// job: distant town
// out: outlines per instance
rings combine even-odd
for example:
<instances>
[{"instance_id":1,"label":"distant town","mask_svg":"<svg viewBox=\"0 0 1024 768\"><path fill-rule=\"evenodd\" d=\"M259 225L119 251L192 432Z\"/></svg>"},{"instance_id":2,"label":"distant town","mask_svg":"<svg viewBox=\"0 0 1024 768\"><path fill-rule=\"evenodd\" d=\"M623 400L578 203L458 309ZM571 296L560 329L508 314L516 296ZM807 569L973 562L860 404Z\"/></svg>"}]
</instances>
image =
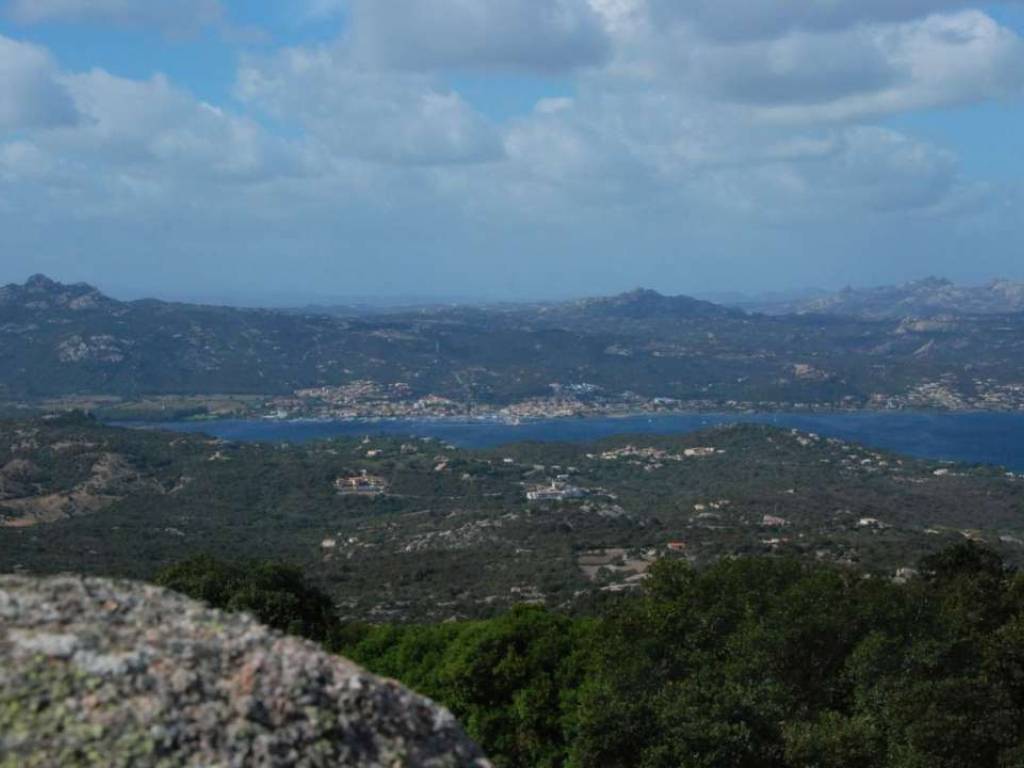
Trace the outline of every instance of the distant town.
<instances>
[{"instance_id":1,"label":"distant town","mask_svg":"<svg viewBox=\"0 0 1024 768\"><path fill-rule=\"evenodd\" d=\"M111 420L167 420L239 418L350 420L355 419L447 419L516 422L558 418L605 417L683 412L811 412L863 410L1024 411L1024 314L1016 310L1024 289L1002 283L981 291L955 291L945 282L925 281L853 302L858 294L844 293L833 302L786 308L789 314L762 314L647 290L559 304L472 308L444 307L386 315L339 317L327 313L248 310L155 302L119 302L87 284L64 285L38 274L23 284L0 288L0 342L7 356L0 370L0 411L20 415L39 411L81 409Z\"/></svg>"},{"instance_id":2,"label":"distant town","mask_svg":"<svg viewBox=\"0 0 1024 768\"><path fill-rule=\"evenodd\" d=\"M464 419L493 420L506 423L559 418L606 417L679 412L715 412L869 410L1024 411L1024 384L1003 384L988 380L976 380L971 393L959 388L952 376L935 381L924 381L901 395L876 394L865 400L848 395L833 403L692 399L686 400L667 397L644 397L632 392L605 394L594 384L552 384L552 396L531 398L507 405L462 402L436 395L410 399L407 384L386 385L363 381L341 386L300 390L292 397L273 397L264 402L253 415L266 418L361 419Z\"/></svg>"},{"instance_id":3,"label":"distant town","mask_svg":"<svg viewBox=\"0 0 1024 768\"><path fill-rule=\"evenodd\" d=\"M1024 412L1024 384L1005 384L979 378L967 392L951 376L919 383L901 395L876 394L864 399L847 395L832 403L753 400L680 399L668 397L645 397L630 391L608 395L592 384L552 385L551 396L530 398L510 404L464 402L438 395L414 397L407 385L360 381L342 385L297 390L292 396L256 396L204 395L148 397L133 400L112 396L72 396L29 403L7 403L7 409L82 410L117 420L258 419L289 420L423 420L490 421L508 424L563 418L623 417L648 414L936 410L948 412Z\"/></svg>"}]
</instances>

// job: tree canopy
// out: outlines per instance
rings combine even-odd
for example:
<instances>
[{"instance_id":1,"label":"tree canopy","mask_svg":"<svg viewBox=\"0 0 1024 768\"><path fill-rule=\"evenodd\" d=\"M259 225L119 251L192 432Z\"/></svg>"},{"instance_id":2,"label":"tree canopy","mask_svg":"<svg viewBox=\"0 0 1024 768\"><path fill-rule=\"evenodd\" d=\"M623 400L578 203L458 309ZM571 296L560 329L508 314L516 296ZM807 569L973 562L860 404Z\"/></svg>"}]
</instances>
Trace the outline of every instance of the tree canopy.
<instances>
[{"instance_id":1,"label":"tree canopy","mask_svg":"<svg viewBox=\"0 0 1024 768\"><path fill-rule=\"evenodd\" d=\"M608 602L590 616L572 616L524 605L491 620L423 625L337 624L322 594L289 567L254 564L231 566L200 558L164 572L160 582L225 608L249 610L272 625L319 639L380 674L393 677L448 706L501 768L1014 768L1024 765L1024 579L986 548L969 542L921 561L921 577L904 584L859 573L778 558L739 558L698 571L682 561L660 561L639 593Z\"/></svg>"}]
</instances>

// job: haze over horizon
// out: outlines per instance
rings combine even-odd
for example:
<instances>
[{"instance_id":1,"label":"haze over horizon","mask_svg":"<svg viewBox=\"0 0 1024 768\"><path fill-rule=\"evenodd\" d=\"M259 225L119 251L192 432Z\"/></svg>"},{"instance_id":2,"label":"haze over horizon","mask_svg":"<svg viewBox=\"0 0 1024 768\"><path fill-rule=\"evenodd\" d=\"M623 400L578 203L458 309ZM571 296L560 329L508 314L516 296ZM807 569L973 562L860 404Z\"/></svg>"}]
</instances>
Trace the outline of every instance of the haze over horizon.
<instances>
[{"instance_id":1,"label":"haze over horizon","mask_svg":"<svg viewBox=\"0 0 1024 768\"><path fill-rule=\"evenodd\" d=\"M0 0L0 283L20 282L36 271L63 282L86 281L119 298L153 297L255 304L293 304L347 299L536 300L616 293L644 285L668 294L704 296L896 283L936 275L975 285L999 277L1024 281L1021 175L1024 166L1024 5L934 0L847 1L804 7L757 1L534 0L308 0L269 10L233 0Z\"/></svg>"},{"instance_id":2,"label":"haze over horizon","mask_svg":"<svg viewBox=\"0 0 1024 768\"><path fill-rule=\"evenodd\" d=\"M940 289L949 288L954 292L944 294L948 306L958 306L971 292L987 296L998 304L1000 296L1011 302L1024 291L1024 283L997 277L977 283L959 283L934 275L897 284L854 286L848 285L832 290L816 287L808 287L756 292L733 291L681 293L666 293L643 285L606 294L582 294L570 293L507 298L476 294L451 295L407 294L385 294L369 295L321 293L270 293L259 296L244 296L207 286L180 293L168 291L150 293L109 291L104 285L83 281L67 281L41 273L34 273L5 285L0 282L0 289L30 287L63 291L69 288L86 287L117 301L127 302L154 299L173 303L273 310L297 310L305 308L350 308L354 310L383 311L450 306L485 307L547 305L614 298L631 298L650 293L666 298L681 297L751 311L788 312L801 311L817 300L842 298L848 293L860 299L871 295L896 312L900 305L896 294L906 290L905 298L919 290L918 299L929 293L932 301L940 301ZM1017 311L1008 306L998 311Z\"/></svg>"}]
</instances>

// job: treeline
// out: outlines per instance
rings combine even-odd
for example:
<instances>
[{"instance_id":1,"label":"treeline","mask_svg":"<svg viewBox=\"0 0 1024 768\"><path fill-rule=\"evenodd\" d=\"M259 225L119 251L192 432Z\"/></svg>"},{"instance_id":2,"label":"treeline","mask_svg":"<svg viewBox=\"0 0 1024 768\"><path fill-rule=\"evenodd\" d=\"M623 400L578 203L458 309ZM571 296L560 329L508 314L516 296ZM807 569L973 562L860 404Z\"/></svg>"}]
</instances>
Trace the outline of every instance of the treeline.
<instances>
[{"instance_id":1,"label":"treeline","mask_svg":"<svg viewBox=\"0 0 1024 768\"><path fill-rule=\"evenodd\" d=\"M971 542L923 560L919 577L903 585L855 573L774 558L726 560L699 572L680 562L657 563L641 594L613 601L590 617L572 617L524 606L493 620L405 626L343 625L333 618L322 595L286 566L226 566L207 560L192 561L163 574L161 582L224 607L245 609L286 630L304 632L377 673L392 677L448 706L499 766L603 768L1014 768L1024 767L1024 576L1008 570L996 554Z\"/></svg>"}]
</instances>

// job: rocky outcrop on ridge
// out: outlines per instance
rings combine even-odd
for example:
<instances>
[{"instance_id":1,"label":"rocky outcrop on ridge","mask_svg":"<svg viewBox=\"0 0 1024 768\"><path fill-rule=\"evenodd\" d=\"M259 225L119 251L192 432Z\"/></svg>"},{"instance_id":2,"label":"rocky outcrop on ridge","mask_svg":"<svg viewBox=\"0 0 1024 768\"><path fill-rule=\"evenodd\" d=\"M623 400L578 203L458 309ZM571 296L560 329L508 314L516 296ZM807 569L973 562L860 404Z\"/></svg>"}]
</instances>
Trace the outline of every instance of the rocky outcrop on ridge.
<instances>
[{"instance_id":1,"label":"rocky outcrop on ridge","mask_svg":"<svg viewBox=\"0 0 1024 768\"><path fill-rule=\"evenodd\" d=\"M148 585L80 577L33 578L0 576L0 767L5 768L40 766L356 766L363 767L486 768L490 765L448 711L393 682L375 678L345 659L329 655L314 644L273 632L247 616L218 612L179 595Z\"/></svg>"}]
</instances>

